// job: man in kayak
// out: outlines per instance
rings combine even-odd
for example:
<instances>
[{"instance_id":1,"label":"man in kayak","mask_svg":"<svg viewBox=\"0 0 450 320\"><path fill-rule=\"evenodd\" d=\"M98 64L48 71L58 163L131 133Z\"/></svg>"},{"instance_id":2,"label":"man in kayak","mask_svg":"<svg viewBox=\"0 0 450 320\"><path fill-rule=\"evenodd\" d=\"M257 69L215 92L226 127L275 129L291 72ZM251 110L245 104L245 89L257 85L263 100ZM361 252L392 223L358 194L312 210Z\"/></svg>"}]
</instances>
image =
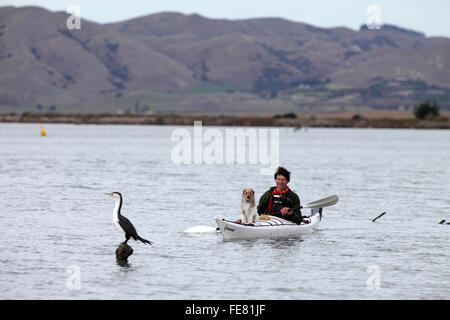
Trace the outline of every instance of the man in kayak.
<instances>
[{"instance_id":1,"label":"man in kayak","mask_svg":"<svg viewBox=\"0 0 450 320\"><path fill-rule=\"evenodd\" d=\"M300 209L292 211L290 209L300 206L300 200L297 194L292 191L288 186L290 179L290 172L282 167L278 167L274 175L276 186L271 188L262 195L259 201L259 205L257 207L257 211L259 215L263 214L272 215L300 224L303 221Z\"/></svg>"}]
</instances>

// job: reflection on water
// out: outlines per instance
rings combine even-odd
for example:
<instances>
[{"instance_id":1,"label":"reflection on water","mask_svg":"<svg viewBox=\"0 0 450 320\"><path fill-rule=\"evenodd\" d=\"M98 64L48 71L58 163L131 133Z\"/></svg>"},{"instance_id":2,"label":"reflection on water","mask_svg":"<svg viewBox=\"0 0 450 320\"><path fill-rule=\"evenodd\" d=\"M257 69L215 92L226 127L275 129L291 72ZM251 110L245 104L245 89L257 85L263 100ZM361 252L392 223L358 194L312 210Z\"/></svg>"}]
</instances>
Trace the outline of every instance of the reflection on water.
<instances>
[{"instance_id":1,"label":"reflection on water","mask_svg":"<svg viewBox=\"0 0 450 320\"><path fill-rule=\"evenodd\" d=\"M125 268L126 269L130 268L130 265L127 260L116 260L116 263L120 266Z\"/></svg>"}]
</instances>

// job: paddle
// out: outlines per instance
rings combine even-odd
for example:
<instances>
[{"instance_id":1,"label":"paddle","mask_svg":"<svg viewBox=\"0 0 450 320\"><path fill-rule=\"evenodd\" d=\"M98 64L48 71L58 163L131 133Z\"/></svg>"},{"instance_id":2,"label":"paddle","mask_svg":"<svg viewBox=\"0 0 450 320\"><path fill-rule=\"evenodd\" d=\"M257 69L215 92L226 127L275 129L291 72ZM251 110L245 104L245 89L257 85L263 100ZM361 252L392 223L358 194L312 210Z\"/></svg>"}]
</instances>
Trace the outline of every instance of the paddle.
<instances>
[{"instance_id":1,"label":"paddle","mask_svg":"<svg viewBox=\"0 0 450 320\"><path fill-rule=\"evenodd\" d=\"M321 208L331 206L337 203L339 199L337 195L332 195L306 204L302 206L295 207L289 210L290 211L296 211L303 208ZM277 212L273 214L278 214L282 212Z\"/></svg>"},{"instance_id":2,"label":"paddle","mask_svg":"<svg viewBox=\"0 0 450 320\"><path fill-rule=\"evenodd\" d=\"M302 206L292 208L292 209L289 210L292 211L298 210L304 208L321 208L331 206L337 203L339 199L337 195L333 195L326 197L306 204ZM187 233L214 233L219 229L217 228L206 226L196 226L198 227L193 227L186 230L184 231Z\"/></svg>"},{"instance_id":3,"label":"paddle","mask_svg":"<svg viewBox=\"0 0 450 320\"><path fill-rule=\"evenodd\" d=\"M337 195L332 195L322 199L311 202L303 206L300 206L300 208L321 208L331 206L337 203L339 199Z\"/></svg>"}]
</instances>

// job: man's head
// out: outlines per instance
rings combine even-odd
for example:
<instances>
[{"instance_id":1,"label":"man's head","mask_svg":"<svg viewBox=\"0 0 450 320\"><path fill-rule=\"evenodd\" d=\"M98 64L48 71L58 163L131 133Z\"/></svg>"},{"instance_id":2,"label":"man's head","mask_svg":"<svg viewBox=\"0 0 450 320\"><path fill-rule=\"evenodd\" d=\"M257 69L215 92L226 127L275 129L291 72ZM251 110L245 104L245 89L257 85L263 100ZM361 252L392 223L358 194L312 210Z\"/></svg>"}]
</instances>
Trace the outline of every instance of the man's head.
<instances>
[{"instance_id":1,"label":"man's head","mask_svg":"<svg viewBox=\"0 0 450 320\"><path fill-rule=\"evenodd\" d=\"M289 182L290 180L290 172L286 169L282 167L278 167L274 175L274 177L277 187L277 189L282 190L284 190Z\"/></svg>"}]
</instances>

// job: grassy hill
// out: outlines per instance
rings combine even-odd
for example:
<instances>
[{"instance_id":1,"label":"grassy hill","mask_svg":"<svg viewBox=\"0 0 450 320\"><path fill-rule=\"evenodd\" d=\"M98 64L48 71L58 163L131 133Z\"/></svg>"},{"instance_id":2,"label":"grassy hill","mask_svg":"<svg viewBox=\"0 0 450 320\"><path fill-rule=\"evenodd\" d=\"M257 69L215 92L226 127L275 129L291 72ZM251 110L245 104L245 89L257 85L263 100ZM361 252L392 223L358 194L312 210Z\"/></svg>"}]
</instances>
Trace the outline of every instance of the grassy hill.
<instances>
[{"instance_id":1,"label":"grassy hill","mask_svg":"<svg viewBox=\"0 0 450 320\"><path fill-rule=\"evenodd\" d=\"M195 14L190 15L168 12L150 15L111 24L100 24L83 19L81 30L68 30L66 26L67 13L51 12L38 7L10 7L0 7L0 112L47 111L67 112L198 113L244 113L273 114L283 112L311 112L410 108L419 101L428 98L435 98L443 109L450 109L450 38L427 38L422 33L387 25L380 30L369 30L363 27L358 31L342 28L321 28L277 18L234 20L209 19Z\"/></svg>"}]
</instances>

